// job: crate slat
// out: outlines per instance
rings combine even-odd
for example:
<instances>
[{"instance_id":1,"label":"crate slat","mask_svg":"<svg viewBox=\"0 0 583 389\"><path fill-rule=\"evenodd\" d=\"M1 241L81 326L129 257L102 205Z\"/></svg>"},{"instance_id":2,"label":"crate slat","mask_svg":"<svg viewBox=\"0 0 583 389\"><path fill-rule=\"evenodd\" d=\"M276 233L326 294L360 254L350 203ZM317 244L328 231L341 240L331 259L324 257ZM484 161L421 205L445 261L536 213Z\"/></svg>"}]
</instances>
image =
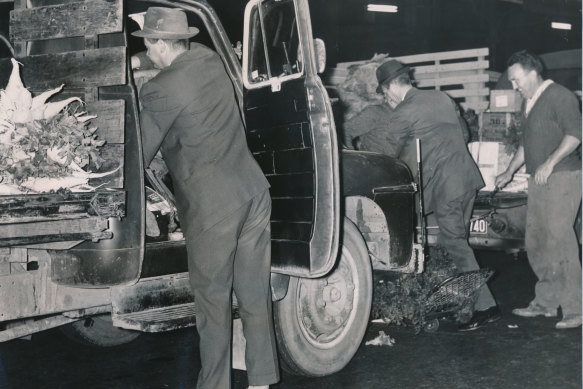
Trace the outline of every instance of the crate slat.
<instances>
[{"instance_id":1,"label":"crate slat","mask_svg":"<svg viewBox=\"0 0 583 389\"><path fill-rule=\"evenodd\" d=\"M463 71L452 72L432 73L421 74L417 75L415 73L412 78L413 78L413 82L418 81L424 80L439 79L443 79L459 77L464 76L475 76L481 74L486 74L481 70L461 70Z\"/></svg>"},{"instance_id":2,"label":"crate slat","mask_svg":"<svg viewBox=\"0 0 583 389\"><path fill-rule=\"evenodd\" d=\"M95 35L123 31L122 0L92 0L58 5L13 10L10 14L10 30L9 34L12 41L35 40L40 40L69 37Z\"/></svg>"},{"instance_id":3,"label":"crate slat","mask_svg":"<svg viewBox=\"0 0 583 389\"><path fill-rule=\"evenodd\" d=\"M478 89L462 89L450 90L444 91L453 98L474 97L488 97L490 93L490 92L489 88L482 88Z\"/></svg>"},{"instance_id":4,"label":"crate slat","mask_svg":"<svg viewBox=\"0 0 583 389\"><path fill-rule=\"evenodd\" d=\"M489 55L489 48L479 48L477 49L472 49L440 52L394 57L390 58L398 60L406 64L428 62L447 60L471 58L481 57ZM336 67L339 68L347 68L352 65L361 65L370 61L366 60L356 61L338 63Z\"/></svg>"},{"instance_id":5,"label":"crate slat","mask_svg":"<svg viewBox=\"0 0 583 389\"><path fill-rule=\"evenodd\" d=\"M125 66L126 56L126 47L112 47L110 48L84 50L61 53L36 55L18 58L23 65L21 72L24 86L34 91L43 91L64 84L66 89L118 85L126 84L126 70ZM12 70L12 65L9 59L2 59L0 63L0 87L4 89Z\"/></svg>"},{"instance_id":6,"label":"crate slat","mask_svg":"<svg viewBox=\"0 0 583 389\"><path fill-rule=\"evenodd\" d=\"M460 85L468 83L480 83L489 81L489 76L486 74L475 74L477 75L472 75L452 77L439 78L423 80L419 80L416 84L417 87L446 86L447 85Z\"/></svg>"},{"instance_id":7,"label":"crate slat","mask_svg":"<svg viewBox=\"0 0 583 389\"><path fill-rule=\"evenodd\" d=\"M459 50L453 51L439 52L405 56L397 57L394 58L406 64L419 63L426 62L450 60L457 59L464 59L471 58L489 56L489 48L479 48L477 49Z\"/></svg>"},{"instance_id":8,"label":"crate slat","mask_svg":"<svg viewBox=\"0 0 583 389\"><path fill-rule=\"evenodd\" d=\"M48 235L54 235L89 232L96 232L105 230L108 226L108 220L100 217L87 217L89 218L64 220L43 221L31 223L15 223L0 225L0 236L4 239L26 237Z\"/></svg>"},{"instance_id":9,"label":"crate slat","mask_svg":"<svg viewBox=\"0 0 583 389\"><path fill-rule=\"evenodd\" d=\"M102 100L88 103L86 109L89 115L96 115L98 116L90 121L89 127L96 127L98 128L95 134L99 140L104 140L109 144L119 144L124 143L125 113L125 104L124 100Z\"/></svg>"},{"instance_id":10,"label":"crate slat","mask_svg":"<svg viewBox=\"0 0 583 389\"><path fill-rule=\"evenodd\" d=\"M416 77L421 74L439 74L451 72L455 72L471 70L483 70L488 69L489 65L489 61L485 60L478 60L480 61L465 62L449 64L430 65L418 66L414 67L414 76Z\"/></svg>"}]
</instances>

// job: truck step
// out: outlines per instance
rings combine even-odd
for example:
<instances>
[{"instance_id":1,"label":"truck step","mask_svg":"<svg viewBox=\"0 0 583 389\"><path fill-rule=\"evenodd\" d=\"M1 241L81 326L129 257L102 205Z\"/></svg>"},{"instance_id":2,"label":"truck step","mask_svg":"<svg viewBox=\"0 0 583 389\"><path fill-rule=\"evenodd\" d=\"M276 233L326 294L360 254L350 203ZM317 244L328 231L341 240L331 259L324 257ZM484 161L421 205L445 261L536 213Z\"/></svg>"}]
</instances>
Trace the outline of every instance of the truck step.
<instances>
[{"instance_id":1,"label":"truck step","mask_svg":"<svg viewBox=\"0 0 583 389\"><path fill-rule=\"evenodd\" d=\"M112 314L113 324L118 327L147 332L161 332L194 326L196 322L195 318L196 312L196 307L195 303L186 303L167 307L156 308L135 312L120 314Z\"/></svg>"},{"instance_id":2,"label":"truck step","mask_svg":"<svg viewBox=\"0 0 583 389\"><path fill-rule=\"evenodd\" d=\"M190 303L180 304L167 307L149 309L141 311L120 314L112 313L113 326L146 332L163 332L188 327L195 326L196 322L195 318L196 314L196 303ZM240 318L236 301L235 301L232 307L232 313L233 319Z\"/></svg>"}]
</instances>

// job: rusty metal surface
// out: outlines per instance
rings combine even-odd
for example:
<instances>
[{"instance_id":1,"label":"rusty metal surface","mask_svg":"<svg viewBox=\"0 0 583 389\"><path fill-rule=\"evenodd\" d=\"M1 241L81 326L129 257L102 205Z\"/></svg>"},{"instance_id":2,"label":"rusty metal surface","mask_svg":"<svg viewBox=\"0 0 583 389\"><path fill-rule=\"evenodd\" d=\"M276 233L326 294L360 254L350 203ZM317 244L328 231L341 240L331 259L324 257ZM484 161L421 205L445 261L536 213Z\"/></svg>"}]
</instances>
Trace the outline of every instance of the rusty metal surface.
<instances>
[{"instance_id":1,"label":"rusty metal surface","mask_svg":"<svg viewBox=\"0 0 583 389\"><path fill-rule=\"evenodd\" d=\"M196 313L196 308L195 303L187 303L168 307L151 309L137 312L122 314L112 314L113 324L118 327L146 332L164 332L194 326L196 323L195 317Z\"/></svg>"},{"instance_id":2,"label":"rusty metal surface","mask_svg":"<svg viewBox=\"0 0 583 389\"><path fill-rule=\"evenodd\" d=\"M112 318L114 325L128 329L150 332L161 332L195 325L195 311L194 298L190 290L188 273L177 274L143 279L134 285L113 287L111 291L112 301Z\"/></svg>"},{"instance_id":3,"label":"rusty metal surface","mask_svg":"<svg viewBox=\"0 0 583 389\"><path fill-rule=\"evenodd\" d=\"M353 196L345 198L345 214L358 228L366 242L374 270L390 270L402 272L413 272L423 259L420 252L415 246L413 241L414 231L411 218L413 214L408 214L408 218L398 216L405 206L412 206L408 200L399 204L401 193L385 194L385 196L397 196L391 207L383 209L378 203L364 196ZM405 194L410 201L411 194ZM384 212L388 209L388 213Z\"/></svg>"},{"instance_id":4,"label":"rusty metal surface","mask_svg":"<svg viewBox=\"0 0 583 389\"><path fill-rule=\"evenodd\" d=\"M53 317L45 318L35 321L26 321L14 326L10 326L6 329L0 332L0 343L14 339L21 338L45 330L63 325L74 322L79 319L73 319L62 316L57 316Z\"/></svg>"},{"instance_id":5,"label":"rusty metal surface","mask_svg":"<svg viewBox=\"0 0 583 389\"><path fill-rule=\"evenodd\" d=\"M82 193L61 192L57 193L13 195L9 196L0 196L0 224L8 223L63 218L70 214L78 214L86 216L97 214L105 218L112 217L125 217L125 192L112 190Z\"/></svg>"},{"instance_id":6,"label":"rusty metal surface","mask_svg":"<svg viewBox=\"0 0 583 389\"><path fill-rule=\"evenodd\" d=\"M25 264L20 272L0 276L0 321L4 321L50 314L67 311L88 308L103 305L109 305L109 289L83 289L58 285L52 281L48 274L50 259L45 250L29 250ZM36 270L26 270L27 267L34 267Z\"/></svg>"},{"instance_id":7,"label":"rusty metal surface","mask_svg":"<svg viewBox=\"0 0 583 389\"><path fill-rule=\"evenodd\" d=\"M112 305L114 314L123 314L165 307L170 305L183 304L193 302L194 298L190 290L188 273L177 274L143 279L132 285L111 287L111 293Z\"/></svg>"}]
</instances>

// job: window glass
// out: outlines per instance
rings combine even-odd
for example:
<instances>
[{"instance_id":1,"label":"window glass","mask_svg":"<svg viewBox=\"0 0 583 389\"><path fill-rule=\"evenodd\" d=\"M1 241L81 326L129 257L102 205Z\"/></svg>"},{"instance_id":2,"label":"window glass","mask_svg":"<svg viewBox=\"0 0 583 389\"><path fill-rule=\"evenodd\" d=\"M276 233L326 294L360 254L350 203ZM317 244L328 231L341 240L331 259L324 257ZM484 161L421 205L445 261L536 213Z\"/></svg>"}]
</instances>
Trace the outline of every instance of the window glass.
<instances>
[{"instance_id":1,"label":"window glass","mask_svg":"<svg viewBox=\"0 0 583 389\"><path fill-rule=\"evenodd\" d=\"M250 17L248 51L248 84L261 84L273 78L279 78L283 81L287 79L296 78L303 72L301 47L300 46L295 14L294 4L292 0L266 0L251 10Z\"/></svg>"}]
</instances>

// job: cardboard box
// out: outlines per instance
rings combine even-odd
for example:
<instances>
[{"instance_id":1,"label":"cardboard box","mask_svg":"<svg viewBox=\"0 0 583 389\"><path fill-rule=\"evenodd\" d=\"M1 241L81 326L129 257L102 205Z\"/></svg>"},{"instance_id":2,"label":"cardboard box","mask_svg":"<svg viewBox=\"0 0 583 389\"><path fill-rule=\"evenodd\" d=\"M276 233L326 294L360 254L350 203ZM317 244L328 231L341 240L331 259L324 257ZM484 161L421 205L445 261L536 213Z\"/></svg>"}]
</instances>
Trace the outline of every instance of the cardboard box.
<instances>
[{"instance_id":1,"label":"cardboard box","mask_svg":"<svg viewBox=\"0 0 583 389\"><path fill-rule=\"evenodd\" d=\"M523 99L519 92L512 90L490 90L490 101L489 110L492 112L520 112Z\"/></svg>"},{"instance_id":2,"label":"cardboard box","mask_svg":"<svg viewBox=\"0 0 583 389\"><path fill-rule=\"evenodd\" d=\"M500 149L503 149L499 142L472 142L468 144L469 150L481 173L485 184L483 190L490 191L494 190L495 186L495 180L496 176L499 172L499 155Z\"/></svg>"},{"instance_id":3,"label":"cardboard box","mask_svg":"<svg viewBox=\"0 0 583 389\"><path fill-rule=\"evenodd\" d=\"M493 191L495 188L495 180L497 176L505 171L513 157L514 153L507 150L504 143L498 142L472 142L468 144L469 150L481 173L486 186L480 190L485 191ZM527 182L528 176L525 172L524 165L514 176L512 180L502 191L515 192L526 191L528 184Z\"/></svg>"}]
</instances>

